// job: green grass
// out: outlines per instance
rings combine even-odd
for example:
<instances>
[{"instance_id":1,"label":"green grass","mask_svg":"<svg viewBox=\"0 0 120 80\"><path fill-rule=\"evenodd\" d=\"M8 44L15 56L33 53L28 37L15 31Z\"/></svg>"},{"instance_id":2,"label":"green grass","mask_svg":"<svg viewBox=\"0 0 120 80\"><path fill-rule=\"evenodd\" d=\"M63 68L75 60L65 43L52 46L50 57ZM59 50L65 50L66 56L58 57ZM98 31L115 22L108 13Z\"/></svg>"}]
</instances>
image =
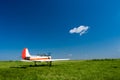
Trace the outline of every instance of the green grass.
<instances>
[{"instance_id":1,"label":"green grass","mask_svg":"<svg viewBox=\"0 0 120 80\"><path fill-rule=\"evenodd\" d=\"M0 80L120 80L120 59L111 59L99 60L95 59L93 60L75 60L65 61L57 62L53 62L53 66L50 67L45 65L47 63L39 63L38 62L39 66L34 66L34 63L30 62L26 62L12 61L0 61Z\"/></svg>"}]
</instances>

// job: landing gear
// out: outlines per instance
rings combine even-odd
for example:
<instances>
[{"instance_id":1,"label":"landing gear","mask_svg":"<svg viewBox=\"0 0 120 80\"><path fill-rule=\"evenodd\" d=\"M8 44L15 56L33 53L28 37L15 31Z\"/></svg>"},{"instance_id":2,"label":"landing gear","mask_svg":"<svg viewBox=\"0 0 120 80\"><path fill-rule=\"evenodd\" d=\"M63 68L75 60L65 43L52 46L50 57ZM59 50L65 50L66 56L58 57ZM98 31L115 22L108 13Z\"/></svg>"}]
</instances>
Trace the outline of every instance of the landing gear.
<instances>
[{"instance_id":1,"label":"landing gear","mask_svg":"<svg viewBox=\"0 0 120 80\"><path fill-rule=\"evenodd\" d=\"M52 66L52 62L51 60L49 66Z\"/></svg>"},{"instance_id":2,"label":"landing gear","mask_svg":"<svg viewBox=\"0 0 120 80\"><path fill-rule=\"evenodd\" d=\"M52 61L47 61L48 66L52 66Z\"/></svg>"},{"instance_id":3,"label":"landing gear","mask_svg":"<svg viewBox=\"0 0 120 80\"><path fill-rule=\"evenodd\" d=\"M37 66L36 61L34 63L35 66Z\"/></svg>"},{"instance_id":4,"label":"landing gear","mask_svg":"<svg viewBox=\"0 0 120 80\"><path fill-rule=\"evenodd\" d=\"M52 61L47 61L48 66L52 66ZM36 61L34 61L34 66L38 66Z\"/></svg>"}]
</instances>

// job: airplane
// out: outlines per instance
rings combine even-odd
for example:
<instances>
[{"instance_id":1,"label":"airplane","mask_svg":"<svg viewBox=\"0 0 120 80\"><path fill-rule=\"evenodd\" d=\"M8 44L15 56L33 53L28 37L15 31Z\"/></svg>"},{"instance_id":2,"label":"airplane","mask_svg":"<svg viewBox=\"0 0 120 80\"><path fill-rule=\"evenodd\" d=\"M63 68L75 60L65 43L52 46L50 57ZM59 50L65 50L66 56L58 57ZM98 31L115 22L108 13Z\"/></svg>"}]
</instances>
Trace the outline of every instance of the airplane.
<instances>
[{"instance_id":1,"label":"airplane","mask_svg":"<svg viewBox=\"0 0 120 80\"><path fill-rule=\"evenodd\" d=\"M30 62L34 62L36 67L36 64L37 66L36 62L46 62L50 65L48 66L51 66L53 61L57 61L66 60L70 60L68 59L51 59L53 58L49 55L45 55L35 56L30 55L30 52L29 54L28 48L24 48L22 52L22 60L20 61Z\"/></svg>"}]
</instances>

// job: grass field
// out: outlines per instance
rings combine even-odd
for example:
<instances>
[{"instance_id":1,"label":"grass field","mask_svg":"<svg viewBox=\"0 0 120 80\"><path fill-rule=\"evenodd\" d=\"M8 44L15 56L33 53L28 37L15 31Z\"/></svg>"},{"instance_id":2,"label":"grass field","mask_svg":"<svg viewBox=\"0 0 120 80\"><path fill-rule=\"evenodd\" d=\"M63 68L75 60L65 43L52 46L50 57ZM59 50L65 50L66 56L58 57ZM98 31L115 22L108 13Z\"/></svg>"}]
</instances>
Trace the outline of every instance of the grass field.
<instances>
[{"instance_id":1,"label":"grass field","mask_svg":"<svg viewBox=\"0 0 120 80\"><path fill-rule=\"evenodd\" d=\"M120 59L108 59L104 60L74 60L58 62L53 62L53 65L50 67L46 65L46 63L39 63L38 62L39 66L34 66L34 63L30 62L26 62L12 61L0 61L0 80L120 80Z\"/></svg>"}]
</instances>

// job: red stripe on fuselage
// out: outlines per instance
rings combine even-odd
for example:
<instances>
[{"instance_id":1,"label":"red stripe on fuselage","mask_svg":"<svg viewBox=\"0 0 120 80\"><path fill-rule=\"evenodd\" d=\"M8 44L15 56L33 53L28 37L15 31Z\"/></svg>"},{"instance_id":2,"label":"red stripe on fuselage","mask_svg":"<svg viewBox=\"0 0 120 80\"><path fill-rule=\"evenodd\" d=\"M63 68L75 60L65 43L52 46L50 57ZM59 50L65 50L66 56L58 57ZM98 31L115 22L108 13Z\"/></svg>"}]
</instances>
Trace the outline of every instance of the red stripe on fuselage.
<instances>
[{"instance_id":1,"label":"red stripe on fuselage","mask_svg":"<svg viewBox=\"0 0 120 80\"><path fill-rule=\"evenodd\" d=\"M30 58L30 60L49 60L49 58Z\"/></svg>"}]
</instances>

